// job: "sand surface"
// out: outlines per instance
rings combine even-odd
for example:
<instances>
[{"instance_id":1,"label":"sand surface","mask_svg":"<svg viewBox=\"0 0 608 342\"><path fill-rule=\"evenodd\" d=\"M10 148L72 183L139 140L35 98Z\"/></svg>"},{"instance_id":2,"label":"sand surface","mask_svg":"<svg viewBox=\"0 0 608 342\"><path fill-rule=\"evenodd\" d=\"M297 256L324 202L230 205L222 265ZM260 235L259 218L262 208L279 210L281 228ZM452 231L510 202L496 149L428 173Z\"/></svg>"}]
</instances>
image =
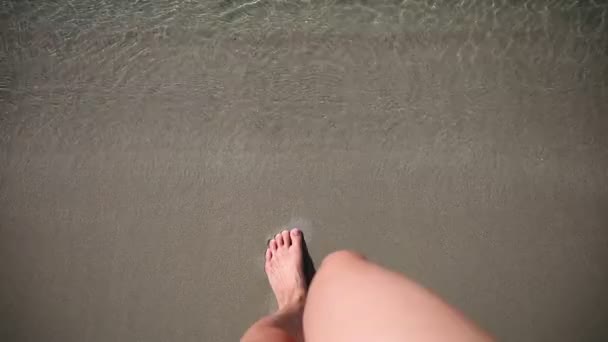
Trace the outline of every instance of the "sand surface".
<instances>
[{"instance_id":1,"label":"sand surface","mask_svg":"<svg viewBox=\"0 0 608 342\"><path fill-rule=\"evenodd\" d=\"M557 1L442 2L414 1L387 3L306 1L133 1L65 0L39 2L1 1L0 112L0 341L236 341L246 327L274 306L262 267L265 240L283 227L300 226L306 233L314 261L339 248L355 249L424 283L505 341L599 341L608 339L608 151L608 7Z\"/></svg>"}]
</instances>

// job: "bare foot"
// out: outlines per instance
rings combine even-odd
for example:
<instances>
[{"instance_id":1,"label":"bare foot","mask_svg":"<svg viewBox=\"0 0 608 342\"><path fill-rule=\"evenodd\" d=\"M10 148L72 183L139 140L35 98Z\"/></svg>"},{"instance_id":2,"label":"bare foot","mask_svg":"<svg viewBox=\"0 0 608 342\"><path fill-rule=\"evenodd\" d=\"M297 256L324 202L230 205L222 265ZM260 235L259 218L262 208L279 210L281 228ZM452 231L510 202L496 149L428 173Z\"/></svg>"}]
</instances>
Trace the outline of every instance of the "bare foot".
<instances>
[{"instance_id":1,"label":"bare foot","mask_svg":"<svg viewBox=\"0 0 608 342\"><path fill-rule=\"evenodd\" d=\"M279 310L290 307L303 305L307 288L307 283L303 268L303 259L302 232L296 228L289 231L283 231L275 236L269 243L265 258L265 270L269 280L272 289L277 299Z\"/></svg>"}]
</instances>

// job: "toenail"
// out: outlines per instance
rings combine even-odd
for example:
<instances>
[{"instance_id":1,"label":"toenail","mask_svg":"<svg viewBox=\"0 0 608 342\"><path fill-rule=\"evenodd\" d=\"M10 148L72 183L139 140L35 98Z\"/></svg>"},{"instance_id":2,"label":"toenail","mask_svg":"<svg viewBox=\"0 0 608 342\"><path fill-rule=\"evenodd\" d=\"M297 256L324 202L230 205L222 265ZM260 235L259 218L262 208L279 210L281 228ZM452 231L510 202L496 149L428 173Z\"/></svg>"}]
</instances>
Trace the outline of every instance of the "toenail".
<instances>
[{"instance_id":1,"label":"toenail","mask_svg":"<svg viewBox=\"0 0 608 342\"><path fill-rule=\"evenodd\" d=\"M291 230L292 234L297 236L300 235L301 231L297 228L295 228Z\"/></svg>"}]
</instances>

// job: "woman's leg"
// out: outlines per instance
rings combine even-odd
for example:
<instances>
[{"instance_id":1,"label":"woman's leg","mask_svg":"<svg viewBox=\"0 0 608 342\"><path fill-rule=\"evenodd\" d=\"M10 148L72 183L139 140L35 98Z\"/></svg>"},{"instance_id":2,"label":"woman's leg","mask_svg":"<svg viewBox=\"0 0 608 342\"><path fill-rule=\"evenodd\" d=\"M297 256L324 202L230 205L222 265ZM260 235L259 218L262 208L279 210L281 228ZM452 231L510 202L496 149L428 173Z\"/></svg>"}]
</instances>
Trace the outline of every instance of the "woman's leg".
<instances>
[{"instance_id":1,"label":"woman's leg","mask_svg":"<svg viewBox=\"0 0 608 342\"><path fill-rule=\"evenodd\" d=\"M456 310L429 291L400 274L385 269L352 252L342 251L333 253L326 257L312 282L307 298L306 308L304 314L304 332L307 342L330 341L334 342L381 341L491 341L492 339Z\"/></svg>"},{"instance_id":2,"label":"woman's leg","mask_svg":"<svg viewBox=\"0 0 608 342\"><path fill-rule=\"evenodd\" d=\"M284 231L276 235L274 239L269 242L269 246L266 252L265 263L265 268L269 281L278 303L278 311L271 315L261 319L248 329L240 341L247 342L294 342L303 341L302 326L302 318L307 288L306 278L303 267L303 246L302 233L297 228L290 231Z\"/></svg>"}]
</instances>

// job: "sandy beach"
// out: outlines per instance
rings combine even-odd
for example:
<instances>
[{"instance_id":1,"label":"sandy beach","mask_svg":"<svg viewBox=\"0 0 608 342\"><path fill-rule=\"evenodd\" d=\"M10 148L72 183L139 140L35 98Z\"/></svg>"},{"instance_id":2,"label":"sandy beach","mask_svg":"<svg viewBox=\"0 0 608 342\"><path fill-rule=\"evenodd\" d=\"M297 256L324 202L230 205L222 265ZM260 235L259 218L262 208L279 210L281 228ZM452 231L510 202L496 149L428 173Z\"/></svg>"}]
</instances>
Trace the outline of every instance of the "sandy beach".
<instances>
[{"instance_id":1,"label":"sandy beach","mask_svg":"<svg viewBox=\"0 0 608 342\"><path fill-rule=\"evenodd\" d=\"M251 322L273 309L273 299L262 269L266 240L285 226L302 228L315 263L335 249L354 249L423 283L504 341L599 341L608 338L604 317L608 315L608 165L607 8L547 2L519 4L405 2L401 5L327 2L135 2L68 0L38 4L9 0L3 7L0 77L0 341L236 341Z\"/></svg>"}]
</instances>

